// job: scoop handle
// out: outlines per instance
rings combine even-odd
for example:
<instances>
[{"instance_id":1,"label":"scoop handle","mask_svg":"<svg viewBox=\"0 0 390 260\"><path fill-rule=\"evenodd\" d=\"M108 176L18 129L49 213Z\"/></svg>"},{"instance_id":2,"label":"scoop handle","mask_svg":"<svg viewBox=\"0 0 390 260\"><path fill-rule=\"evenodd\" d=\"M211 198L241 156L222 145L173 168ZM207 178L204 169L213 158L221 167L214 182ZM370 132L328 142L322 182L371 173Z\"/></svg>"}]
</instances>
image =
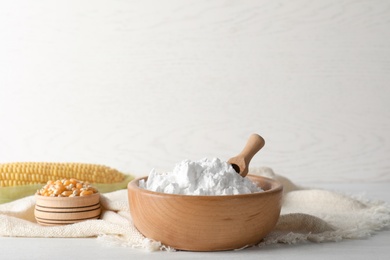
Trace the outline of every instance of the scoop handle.
<instances>
[{"instance_id":1,"label":"scoop handle","mask_svg":"<svg viewBox=\"0 0 390 260\"><path fill-rule=\"evenodd\" d=\"M260 135L256 134L252 134L249 138L245 146L242 151L239 155L245 158L245 162L248 164L256 153L264 146L265 142L263 138Z\"/></svg>"},{"instance_id":2,"label":"scoop handle","mask_svg":"<svg viewBox=\"0 0 390 260\"><path fill-rule=\"evenodd\" d=\"M254 155L264 146L265 142L263 138L260 135L256 134L252 134L249 138L245 146L241 152L236 156L228 160L228 162L232 164L233 168L242 176L244 177L247 175L248 171L249 164Z\"/></svg>"}]
</instances>

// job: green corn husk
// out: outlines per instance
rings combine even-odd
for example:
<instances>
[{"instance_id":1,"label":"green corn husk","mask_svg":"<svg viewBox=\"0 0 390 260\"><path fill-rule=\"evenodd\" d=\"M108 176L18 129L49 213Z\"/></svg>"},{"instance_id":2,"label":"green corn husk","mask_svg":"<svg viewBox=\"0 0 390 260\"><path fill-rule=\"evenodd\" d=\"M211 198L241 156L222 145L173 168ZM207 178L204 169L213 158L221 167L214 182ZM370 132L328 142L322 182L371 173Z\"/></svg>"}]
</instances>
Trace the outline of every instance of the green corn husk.
<instances>
[{"instance_id":1,"label":"green corn husk","mask_svg":"<svg viewBox=\"0 0 390 260\"><path fill-rule=\"evenodd\" d=\"M46 184L32 184L30 185L25 185L9 187L0 187L0 204L9 202L29 196L34 195L38 189L42 188ZM105 193L114 191L127 188L127 184L135 178L131 175L127 175L123 181L115 183L91 183L91 185L97 189L101 193Z\"/></svg>"}]
</instances>

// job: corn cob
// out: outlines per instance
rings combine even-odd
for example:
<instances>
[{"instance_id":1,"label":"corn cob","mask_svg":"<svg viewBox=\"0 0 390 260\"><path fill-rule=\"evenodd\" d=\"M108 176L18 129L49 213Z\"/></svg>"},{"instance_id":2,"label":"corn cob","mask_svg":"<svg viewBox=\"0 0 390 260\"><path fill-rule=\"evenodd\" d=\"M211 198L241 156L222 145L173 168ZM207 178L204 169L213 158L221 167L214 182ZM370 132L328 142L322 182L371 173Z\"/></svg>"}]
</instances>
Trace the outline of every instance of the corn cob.
<instances>
[{"instance_id":1,"label":"corn cob","mask_svg":"<svg viewBox=\"0 0 390 260\"><path fill-rule=\"evenodd\" d=\"M65 178L72 178L92 183L114 183L123 181L126 177L124 174L116 170L103 165L79 163L60 163L38 162L17 162L15 163L10 163L0 164L0 187L5 187L34 184L44 184L51 180L57 180Z\"/></svg>"}]
</instances>

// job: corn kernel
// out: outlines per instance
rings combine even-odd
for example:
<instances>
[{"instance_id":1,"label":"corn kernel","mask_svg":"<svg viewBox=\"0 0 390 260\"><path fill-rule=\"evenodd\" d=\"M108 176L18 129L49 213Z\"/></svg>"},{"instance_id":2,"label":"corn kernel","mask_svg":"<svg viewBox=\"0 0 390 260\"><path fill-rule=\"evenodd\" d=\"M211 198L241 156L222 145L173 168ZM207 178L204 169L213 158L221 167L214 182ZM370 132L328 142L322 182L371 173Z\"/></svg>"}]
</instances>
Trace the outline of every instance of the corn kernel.
<instances>
[{"instance_id":1,"label":"corn kernel","mask_svg":"<svg viewBox=\"0 0 390 260\"><path fill-rule=\"evenodd\" d=\"M85 196L93 194L93 191L87 190L85 190L81 192L80 195L81 196Z\"/></svg>"}]
</instances>

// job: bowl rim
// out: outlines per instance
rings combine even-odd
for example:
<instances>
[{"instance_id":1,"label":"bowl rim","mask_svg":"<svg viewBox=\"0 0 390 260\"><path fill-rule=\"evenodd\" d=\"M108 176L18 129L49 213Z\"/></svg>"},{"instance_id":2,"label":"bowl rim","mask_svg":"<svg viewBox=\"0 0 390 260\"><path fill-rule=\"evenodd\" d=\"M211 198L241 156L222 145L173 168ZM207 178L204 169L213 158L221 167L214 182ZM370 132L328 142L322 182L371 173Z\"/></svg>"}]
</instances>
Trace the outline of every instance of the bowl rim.
<instances>
[{"instance_id":1,"label":"bowl rim","mask_svg":"<svg viewBox=\"0 0 390 260\"><path fill-rule=\"evenodd\" d=\"M252 174L248 174L247 177L255 178L263 180L268 182L276 186L270 189L252 193L245 194L227 195L200 195L180 194L176 194L157 192L141 188L140 188L138 184L140 180L149 178L148 176L144 176L136 178L129 182L127 187L128 191L133 190L148 194L155 196L172 197L181 197L191 199L208 199L206 200L214 199L218 200L223 199L235 199L240 198L251 197L264 196L265 194L269 194L278 193L283 191L283 185L277 180L262 176Z\"/></svg>"},{"instance_id":2,"label":"bowl rim","mask_svg":"<svg viewBox=\"0 0 390 260\"><path fill-rule=\"evenodd\" d=\"M40 195L35 193L34 195L36 199L45 200L79 200L81 199L86 200L89 198L91 199L96 197L99 196L100 198L100 192L98 192L90 195L84 196L66 197L50 196L46 196Z\"/></svg>"}]
</instances>

